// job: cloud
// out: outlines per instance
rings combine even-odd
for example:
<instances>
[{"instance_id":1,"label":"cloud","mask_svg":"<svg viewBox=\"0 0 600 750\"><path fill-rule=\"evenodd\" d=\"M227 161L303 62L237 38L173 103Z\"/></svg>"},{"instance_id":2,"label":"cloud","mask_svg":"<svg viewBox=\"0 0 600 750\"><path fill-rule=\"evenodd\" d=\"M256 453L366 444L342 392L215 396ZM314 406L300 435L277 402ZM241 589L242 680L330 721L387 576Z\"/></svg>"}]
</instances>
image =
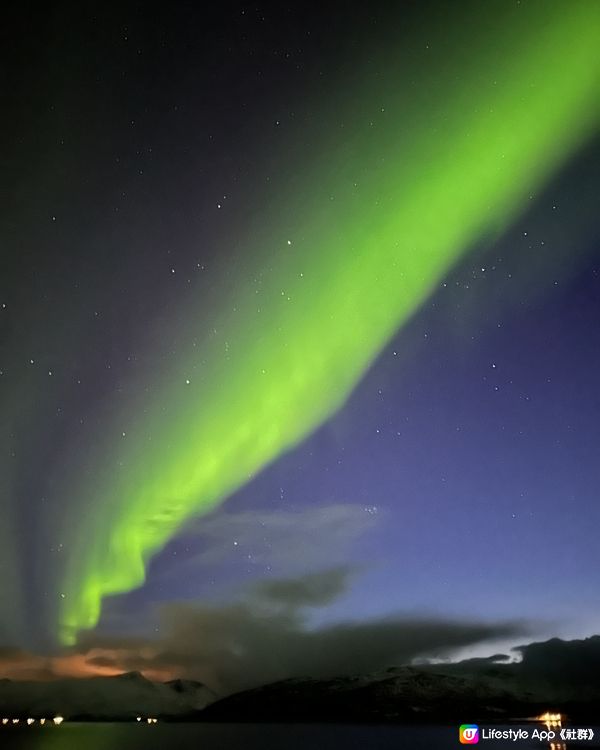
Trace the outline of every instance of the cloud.
<instances>
[{"instance_id":1,"label":"cloud","mask_svg":"<svg viewBox=\"0 0 600 750\"><path fill-rule=\"evenodd\" d=\"M251 584L238 601L226 603L167 603L161 607L159 633L153 636L115 636L95 631L83 634L76 648L51 658L18 655L21 674L29 667L59 676L109 675L136 669L152 679L188 678L201 681L220 696L282 679L305 676L323 678L346 674L363 674L428 658L449 656L457 649L509 637L522 637L526 629L522 625L511 623L485 623L428 617L408 617L400 615L360 622L344 622L317 628L310 625L308 609L327 605L344 592L355 570L349 567L338 566L314 573Z\"/></svg>"},{"instance_id":2,"label":"cloud","mask_svg":"<svg viewBox=\"0 0 600 750\"><path fill-rule=\"evenodd\" d=\"M309 628L304 616L305 608L326 604L343 591L352 571L340 567L307 576L254 585L243 600L225 605L168 604L163 607L161 633L156 637L116 637L93 631L83 635L77 647L56 656L39 656L18 649L0 648L0 677L42 680L68 676L112 675L137 669L151 679L164 680L180 677L199 680L222 696L248 688L291 677L326 678L341 675L362 674L436 657L448 657L461 648L522 636L528 628L522 623L486 623L439 618L394 616L363 622L346 622L319 628ZM566 700L575 693L597 696L600 665L600 635L580 640L564 641L557 638L515 647L523 659L519 662L509 661L510 655L503 654L432 665L435 670L465 676L487 675L506 679L535 692L536 686L549 686Z\"/></svg>"},{"instance_id":3,"label":"cloud","mask_svg":"<svg viewBox=\"0 0 600 750\"><path fill-rule=\"evenodd\" d=\"M255 587L255 594L273 603L291 607L314 606L324 606L332 602L346 590L350 572L348 568L340 567L323 572L308 574L299 578L294 578L267 580L260 583Z\"/></svg>"},{"instance_id":4,"label":"cloud","mask_svg":"<svg viewBox=\"0 0 600 750\"><path fill-rule=\"evenodd\" d=\"M171 602L193 600L230 600L240 593L240 567L244 572L246 583L261 580L265 575L291 578L327 568L342 567L348 559L361 559L354 543L366 537L382 517L375 506L331 504L296 511L270 510L228 511L222 508L209 515L188 523L177 536L151 563L145 585L139 589L105 599L100 628L117 632L138 632L141 611L149 631L155 626L154 613L157 605Z\"/></svg>"},{"instance_id":5,"label":"cloud","mask_svg":"<svg viewBox=\"0 0 600 750\"><path fill-rule=\"evenodd\" d=\"M180 534L181 539L195 542L199 548L195 556L185 563L188 568L211 567L224 562L230 562L233 544L240 551L247 551L256 564L268 564L293 570L299 567L306 568L307 558L315 568L331 565L335 561L344 559L350 545L359 537L376 524L378 517L372 506L365 507L357 505L334 504L306 509L299 512L258 510L231 512L220 510L211 515L196 520L185 527Z\"/></svg>"},{"instance_id":6,"label":"cloud","mask_svg":"<svg viewBox=\"0 0 600 750\"><path fill-rule=\"evenodd\" d=\"M444 655L460 647L522 632L518 626L503 623L495 625L444 620L391 618L385 621L337 625L310 631L302 627L295 618L286 613L265 617L242 604L223 608L195 608L188 605L169 605L165 612L165 630L161 639L152 642L141 640L125 649L117 637L81 643L81 649L91 648L104 654L89 659L88 664L117 667L123 671L137 670L149 674L162 673L199 680L221 695L287 678L306 676L322 678L345 674L368 673L428 656Z\"/></svg>"},{"instance_id":7,"label":"cloud","mask_svg":"<svg viewBox=\"0 0 600 750\"><path fill-rule=\"evenodd\" d=\"M475 657L462 660L459 663L460 667L467 670L491 667L498 664L508 663L508 662L512 663L512 658L509 654L497 653L489 656Z\"/></svg>"},{"instance_id":8,"label":"cloud","mask_svg":"<svg viewBox=\"0 0 600 750\"><path fill-rule=\"evenodd\" d=\"M114 668L119 666L119 661L117 655L103 655L99 656L91 656L86 659L86 663L91 666L100 667Z\"/></svg>"},{"instance_id":9,"label":"cloud","mask_svg":"<svg viewBox=\"0 0 600 750\"><path fill-rule=\"evenodd\" d=\"M571 701L576 697L578 701L587 701L591 704L597 704L600 694L598 675L600 671L600 636L596 635L585 639L566 641L556 638L541 642L535 642L512 648L513 653L521 655L521 661L515 661L510 655L498 654L485 658L476 658L434 666L435 670L465 677L481 677L499 680L506 686L512 685L515 690L528 692L531 696L544 696L542 702L547 703L550 695L557 701Z\"/></svg>"},{"instance_id":10,"label":"cloud","mask_svg":"<svg viewBox=\"0 0 600 750\"><path fill-rule=\"evenodd\" d=\"M3 646L0 646L0 661L13 661L17 663L24 660L28 658L28 652L25 651L19 648Z\"/></svg>"},{"instance_id":11,"label":"cloud","mask_svg":"<svg viewBox=\"0 0 600 750\"><path fill-rule=\"evenodd\" d=\"M0 676L13 679L24 680L28 679L39 680L51 679L54 675L46 657L32 654L29 652L18 648L6 647L0 647Z\"/></svg>"},{"instance_id":12,"label":"cloud","mask_svg":"<svg viewBox=\"0 0 600 750\"><path fill-rule=\"evenodd\" d=\"M449 655L455 649L504 637L516 637L524 633L523 626L507 623L490 624L464 621L397 616L363 622L341 623L318 628L309 627L305 608L327 605L344 592L353 570L347 567L337 567L293 578L261 582L251 586L244 597L235 603L209 605L205 604L173 603L164 605L161 612L160 636L156 638L121 638L91 633L84 635L79 644L80 653L87 654L89 667L119 667L122 671L138 670L148 674L165 674L199 680L221 695L291 677L308 676L319 678L345 674L370 672L428 657Z\"/></svg>"}]
</instances>

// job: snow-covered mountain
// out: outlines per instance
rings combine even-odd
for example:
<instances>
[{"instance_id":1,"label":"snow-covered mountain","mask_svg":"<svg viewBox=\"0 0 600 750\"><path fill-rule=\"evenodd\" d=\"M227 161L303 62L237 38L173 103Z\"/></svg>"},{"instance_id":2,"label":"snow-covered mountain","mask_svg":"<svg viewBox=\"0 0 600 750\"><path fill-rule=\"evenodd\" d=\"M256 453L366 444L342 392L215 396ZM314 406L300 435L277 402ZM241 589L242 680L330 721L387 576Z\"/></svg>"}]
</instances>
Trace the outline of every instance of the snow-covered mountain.
<instances>
[{"instance_id":1,"label":"snow-covered mountain","mask_svg":"<svg viewBox=\"0 0 600 750\"><path fill-rule=\"evenodd\" d=\"M201 713L205 720L218 721L347 722L456 722L459 718L499 720L535 716L549 710L583 718L596 718L600 690L566 693L550 684L536 685L523 681L508 665L471 673L453 673L452 665L392 668L375 674L327 679L291 679L235 694L213 703Z\"/></svg>"},{"instance_id":2,"label":"snow-covered mountain","mask_svg":"<svg viewBox=\"0 0 600 750\"><path fill-rule=\"evenodd\" d=\"M153 682L134 672L118 676L60 680L49 682L16 682L0 679L0 717L49 718L59 714L67 719L98 720L135 720L137 716L164 719L227 722L430 722L489 719L498 721L556 711L579 720L596 720L600 701L600 678L589 682L552 679L524 674L520 664L497 664L473 661L462 663L396 667L370 674L317 679L299 678L285 680L234 694L220 700L202 683L180 679L164 683Z\"/></svg>"},{"instance_id":3,"label":"snow-covered mountain","mask_svg":"<svg viewBox=\"0 0 600 750\"><path fill-rule=\"evenodd\" d=\"M166 683L152 682L136 672L132 672L113 677L97 677L81 679L64 679L47 682L27 682L0 680L0 717L50 717L61 715L67 719L72 718L107 720L133 720L137 717L182 718L193 715L215 699L215 695L201 683L185 680L176 680Z\"/></svg>"}]
</instances>

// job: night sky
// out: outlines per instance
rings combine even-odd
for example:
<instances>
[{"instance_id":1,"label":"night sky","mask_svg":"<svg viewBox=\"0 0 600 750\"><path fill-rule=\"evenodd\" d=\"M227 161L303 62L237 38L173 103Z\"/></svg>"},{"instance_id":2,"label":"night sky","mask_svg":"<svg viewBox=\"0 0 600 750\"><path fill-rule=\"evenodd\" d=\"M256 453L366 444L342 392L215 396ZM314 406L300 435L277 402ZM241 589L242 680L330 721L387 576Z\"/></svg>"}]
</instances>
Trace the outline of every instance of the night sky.
<instances>
[{"instance_id":1,"label":"night sky","mask_svg":"<svg viewBox=\"0 0 600 750\"><path fill-rule=\"evenodd\" d=\"M582 637L598 632L600 439L600 254L598 217L600 5L589 1L430 2L136 5L54 3L40 10L22 4L3 24L0 239L0 645L6 652L4 672L13 674L15 653L29 672L110 673L136 665L151 674L182 674L189 649L196 657L194 676L224 681L216 654L226 636L234 654L263 648L300 653L299 639L344 629L357 635L353 653L397 624L387 652L367 653L361 667L404 658L484 653L549 636ZM432 638L416 643L414 623L429 623ZM281 677L300 668L291 658Z\"/></svg>"}]
</instances>

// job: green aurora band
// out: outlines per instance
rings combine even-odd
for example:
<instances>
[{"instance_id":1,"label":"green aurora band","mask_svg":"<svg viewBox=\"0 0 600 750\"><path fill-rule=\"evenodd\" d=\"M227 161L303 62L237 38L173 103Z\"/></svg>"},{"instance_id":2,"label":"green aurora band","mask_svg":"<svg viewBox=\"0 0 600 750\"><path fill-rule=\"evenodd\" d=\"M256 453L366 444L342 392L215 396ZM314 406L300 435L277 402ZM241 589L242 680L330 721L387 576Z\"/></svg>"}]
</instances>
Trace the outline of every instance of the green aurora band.
<instances>
[{"instance_id":1,"label":"green aurora band","mask_svg":"<svg viewBox=\"0 0 600 750\"><path fill-rule=\"evenodd\" d=\"M215 331L199 346L192 345L202 321L199 305L182 311L176 360L154 376L148 398L121 410L119 424L127 424L127 436L103 450L98 443L67 494L73 499L85 494L87 515L75 521L60 589L59 636L64 645L75 642L79 630L96 626L104 597L137 588L145 579L146 563L190 518L208 512L284 452L295 446L341 407L386 343L420 306L452 266L478 241L503 231L555 171L594 132L598 122L600 2L561 3L486 5L480 13L503 10L438 32L449 58L406 71L408 51L396 54L396 70L381 54L382 77L361 69L353 106L333 114L322 141L324 156L307 166L276 204L257 212L256 226L244 232L245 271L232 272L233 287L223 299ZM296 155L296 175L307 154Z\"/></svg>"}]
</instances>

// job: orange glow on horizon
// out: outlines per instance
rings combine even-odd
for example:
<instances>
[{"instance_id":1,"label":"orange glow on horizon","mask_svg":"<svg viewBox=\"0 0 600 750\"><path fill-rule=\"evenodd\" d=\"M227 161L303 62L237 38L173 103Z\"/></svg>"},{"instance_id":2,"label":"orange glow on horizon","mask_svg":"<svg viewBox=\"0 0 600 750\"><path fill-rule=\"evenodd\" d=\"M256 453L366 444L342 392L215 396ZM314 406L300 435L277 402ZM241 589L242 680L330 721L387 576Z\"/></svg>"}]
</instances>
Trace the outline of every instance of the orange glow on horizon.
<instances>
[{"instance_id":1,"label":"orange glow on horizon","mask_svg":"<svg viewBox=\"0 0 600 750\"><path fill-rule=\"evenodd\" d=\"M117 649L103 649L95 648L85 653L66 653L58 656L46 657L25 652L17 652L13 655L4 655L0 660L0 678L6 678L17 681L50 681L62 678L114 677L134 670L139 672L149 680L163 682L182 676L179 670L166 667L155 668L151 666L145 669L144 662L150 661L154 653L145 648L143 655L140 651ZM95 659L103 659L106 663L96 663Z\"/></svg>"}]
</instances>

